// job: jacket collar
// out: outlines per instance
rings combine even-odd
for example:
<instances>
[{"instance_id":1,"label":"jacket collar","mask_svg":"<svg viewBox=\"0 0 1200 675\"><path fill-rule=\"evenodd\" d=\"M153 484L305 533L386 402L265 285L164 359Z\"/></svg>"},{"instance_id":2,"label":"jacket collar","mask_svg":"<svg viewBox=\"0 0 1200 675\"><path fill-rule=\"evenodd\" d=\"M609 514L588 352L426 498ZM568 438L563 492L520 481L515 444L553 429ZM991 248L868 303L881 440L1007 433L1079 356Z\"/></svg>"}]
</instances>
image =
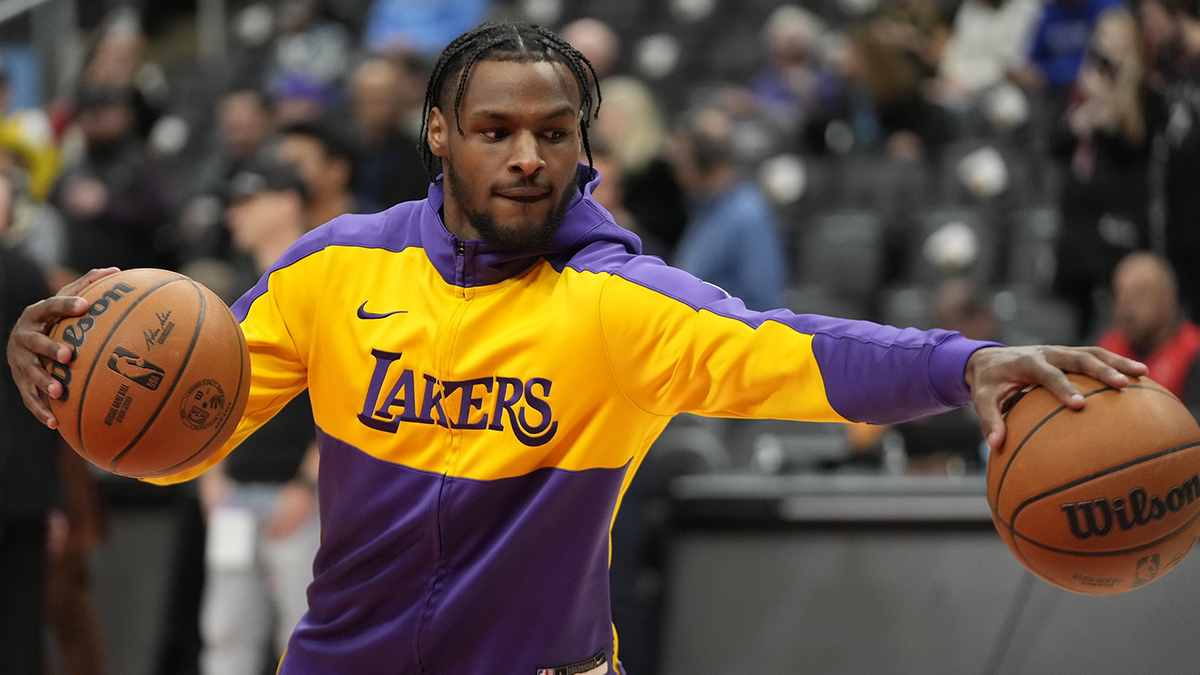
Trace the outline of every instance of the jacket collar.
<instances>
[{"instance_id":1,"label":"jacket collar","mask_svg":"<svg viewBox=\"0 0 1200 675\"><path fill-rule=\"evenodd\" d=\"M549 245L531 248L511 249L484 240L463 240L448 232L439 214L446 198L440 181L431 184L424 205L418 214L421 242L429 260L447 283L466 288L490 285L515 276L542 259L556 260L565 258L591 244L605 242L620 246L632 254L641 254L641 242L633 233L617 225L609 213L594 200L591 193L601 179L598 171L580 163L579 174L582 191L578 189L553 240Z\"/></svg>"}]
</instances>

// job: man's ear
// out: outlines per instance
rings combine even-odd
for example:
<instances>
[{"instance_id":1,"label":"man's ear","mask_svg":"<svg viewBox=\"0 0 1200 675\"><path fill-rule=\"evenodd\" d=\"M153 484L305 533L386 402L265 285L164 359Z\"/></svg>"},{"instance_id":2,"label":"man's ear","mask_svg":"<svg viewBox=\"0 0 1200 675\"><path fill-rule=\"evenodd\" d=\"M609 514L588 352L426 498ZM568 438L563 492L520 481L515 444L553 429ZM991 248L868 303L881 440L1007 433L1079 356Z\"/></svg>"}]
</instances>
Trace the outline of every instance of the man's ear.
<instances>
[{"instance_id":1,"label":"man's ear","mask_svg":"<svg viewBox=\"0 0 1200 675\"><path fill-rule=\"evenodd\" d=\"M448 155L447 147L450 130L448 121L439 108L435 106L430 109L428 123L427 141L433 155L445 159Z\"/></svg>"}]
</instances>

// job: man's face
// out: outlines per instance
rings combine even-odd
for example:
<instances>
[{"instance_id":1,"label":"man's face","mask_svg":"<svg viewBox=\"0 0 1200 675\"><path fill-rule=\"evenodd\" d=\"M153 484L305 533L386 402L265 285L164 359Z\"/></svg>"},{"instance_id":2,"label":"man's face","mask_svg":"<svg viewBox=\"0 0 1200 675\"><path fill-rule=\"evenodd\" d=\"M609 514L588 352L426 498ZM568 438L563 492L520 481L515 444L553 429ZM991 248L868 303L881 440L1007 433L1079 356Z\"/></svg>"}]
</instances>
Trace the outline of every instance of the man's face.
<instances>
[{"instance_id":1,"label":"man's face","mask_svg":"<svg viewBox=\"0 0 1200 675\"><path fill-rule=\"evenodd\" d=\"M267 240L271 233L286 225L290 218L295 218L294 209L290 208L294 195L287 192L266 192L239 199L230 204L226 213L226 222L231 234L234 245L240 250L252 254Z\"/></svg>"},{"instance_id":2,"label":"man's face","mask_svg":"<svg viewBox=\"0 0 1200 675\"><path fill-rule=\"evenodd\" d=\"M463 135L457 132L451 104L449 114L436 107L430 113L429 143L434 154L442 159L447 198L443 211L448 227L466 239L480 238L511 248L530 247L550 241L576 191L577 162L581 151L580 96L573 76L563 64L548 62L523 63L481 60L474 67L458 113Z\"/></svg>"},{"instance_id":3,"label":"man's face","mask_svg":"<svg viewBox=\"0 0 1200 675\"><path fill-rule=\"evenodd\" d=\"M251 92L236 92L223 98L218 106L218 123L221 137L229 153L237 160L247 159L258 149L269 130L270 119L268 110L263 107L259 98Z\"/></svg>"},{"instance_id":4,"label":"man's face","mask_svg":"<svg viewBox=\"0 0 1200 675\"><path fill-rule=\"evenodd\" d=\"M396 68L380 63L366 67L358 73L353 82L353 110L356 121L361 131L372 140L382 139L392 133L399 123L400 113L400 96L401 78Z\"/></svg>"},{"instance_id":5,"label":"man's face","mask_svg":"<svg viewBox=\"0 0 1200 675\"><path fill-rule=\"evenodd\" d=\"M1167 6L1159 0L1142 0L1137 6L1138 18L1142 28L1142 33L1147 42L1156 49L1160 49L1173 43L1178 35L1178 27Z\"/></svg>"},{"instance_id":6,"label":"man's face","mask_svg":"<svg viewBox=\"0 0 1200 675\"><path fill-rule=\"evenodd\" d=\"M292 134L285 137L280 143L278 149L279 159L292 165L300 176L309 192L314 195L332 195L345 191L349 180L349 171L344 162L327 155L321 143L313 137L301 134Z\"/></svg>"},{"instance_id":7,"label":"man's face","mask_svg":"<svg viewBox=\"0 0 1200 675\"><path fill-rule=\"evenodd\" d=\"M1116 322L1134 346L1141 348L1149 348L1174 320L1177 309L1175 297L1169 282L1155 264L1128 265L1120 269L1114 279L1114 313Z\"/></svg>"}]
</instances>

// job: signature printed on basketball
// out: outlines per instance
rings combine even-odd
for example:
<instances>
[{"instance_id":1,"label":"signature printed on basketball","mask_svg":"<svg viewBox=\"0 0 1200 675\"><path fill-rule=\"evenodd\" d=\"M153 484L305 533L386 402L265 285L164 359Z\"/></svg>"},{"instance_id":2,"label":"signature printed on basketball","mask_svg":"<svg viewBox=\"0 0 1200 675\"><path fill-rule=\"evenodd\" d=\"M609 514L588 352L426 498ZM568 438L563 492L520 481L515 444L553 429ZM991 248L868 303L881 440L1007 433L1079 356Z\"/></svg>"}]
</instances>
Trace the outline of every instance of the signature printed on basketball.
<instances>
[{"instance_id":1,"label":"signature printed on basketball","mask_svg":"<svg viewBox=\"0 0 1200 675\"><path fill-rule=\"evenodd\" d=\"M170 321L171 311L164 313L156 312L156 318L159 323L159 327L152 330L144 330L143 335L148 350L152 349L156 345L162 345L168 337L175 326L174 322Z\"/></svg>"}]
</instances>

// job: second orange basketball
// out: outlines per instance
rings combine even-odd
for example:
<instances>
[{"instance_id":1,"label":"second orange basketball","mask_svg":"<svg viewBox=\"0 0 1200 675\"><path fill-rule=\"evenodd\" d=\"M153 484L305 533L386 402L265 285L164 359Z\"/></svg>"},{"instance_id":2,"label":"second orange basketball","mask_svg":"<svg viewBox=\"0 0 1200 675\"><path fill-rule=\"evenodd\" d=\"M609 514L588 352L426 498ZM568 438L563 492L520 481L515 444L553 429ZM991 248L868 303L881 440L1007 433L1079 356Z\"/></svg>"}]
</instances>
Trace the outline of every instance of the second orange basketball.
<instances>
[{"instance_id":1,"label":"second orange basketball","mask_svg":"<svg viewBox=\"0 0 1200 675\"><path fill-rule=\"evenodd\" d=\"M1200 427L1186 408L1172 393L1147 377L1137 379L1120 391L1083 375L1068 376L1087 400L1082 411L1069 410L1050 391L1039 387L1026 392L1006 416L1006 444L990 458L988 470L988 498L995 524L1005 543L1022 564L1046 581L1071 591L1088 594L1112 594L1136 589L1157 579L1180 563L1200 538Z\"/></svg>"}]
</instances>

